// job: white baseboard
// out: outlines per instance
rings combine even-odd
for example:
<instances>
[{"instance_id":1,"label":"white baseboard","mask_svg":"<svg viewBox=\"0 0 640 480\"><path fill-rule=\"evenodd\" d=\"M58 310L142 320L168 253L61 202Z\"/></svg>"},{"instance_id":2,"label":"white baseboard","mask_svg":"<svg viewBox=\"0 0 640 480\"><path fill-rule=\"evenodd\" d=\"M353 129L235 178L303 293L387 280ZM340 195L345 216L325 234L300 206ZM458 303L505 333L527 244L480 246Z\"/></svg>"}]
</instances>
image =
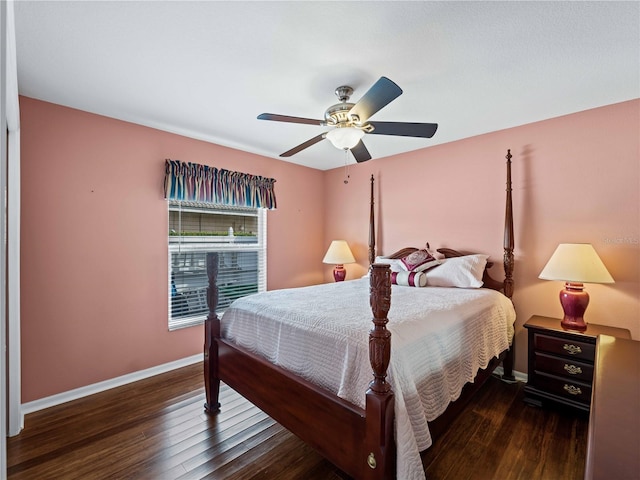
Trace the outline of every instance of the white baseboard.
<instances>
[{"instance_id":1,"label":"white baseboard","mask_svg":"<svg viewBox=\"0 0 640 480\"><path fill-rule=\"evenodd\" d=\"M197 354L192 356L125 375L72 390L40 399L25 403L21 405L21 412L23 416L27 414L54 406L117 387L150 377L199 362L203 361L203 354Z\"/></svg>"},{"instance_id":2,"label":"white baseboard","mask_svg":"<svg viewBox=\"0 0 640 480\"><path fill-rule=\"evenodd\" d=\"M525 373L513 370L513 374L516 380L520 382L527 383L528 377L529 376ZM497 367L496 367L494 371L495 374L500 376L503 375L504 371L503 367L501 365Z\"/></svg>"},{"instance_id":3,"label":"white baseboard","mask_svg":"<svg viewBox=\"0 0 640 480\"><path fill-rule=\"evenodd\" d=\"M203 361L203 354L197 354L192 356L118 377L47 397L30 402L25 403L21 405L21 412L23 416L27 414L65 403L74 400L150 377L199 362ZM514 375L517 381L527 383L527 374L517 371L513 371ZM504 371L502 366L498 366L493 372L497 375L502 375Z\"/></svg>"}]
</instances>

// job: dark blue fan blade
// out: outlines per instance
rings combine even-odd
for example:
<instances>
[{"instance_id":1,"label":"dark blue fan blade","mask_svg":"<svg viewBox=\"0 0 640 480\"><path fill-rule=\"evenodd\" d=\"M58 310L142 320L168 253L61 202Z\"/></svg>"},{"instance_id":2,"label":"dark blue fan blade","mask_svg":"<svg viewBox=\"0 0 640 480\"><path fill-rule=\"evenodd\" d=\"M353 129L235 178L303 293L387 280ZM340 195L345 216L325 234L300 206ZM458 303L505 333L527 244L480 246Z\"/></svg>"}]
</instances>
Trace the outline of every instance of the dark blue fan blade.
<instances>
[{"instance_id":1,"label":"dark blue fan blade","mask_svg":"<svg viewBox=\"0 0 640 480\"><path fill-rule=\"evenodd\" d=\"M362 141L361 139L358 144L354 147L350 149L356 160L359 163L369 160L372 158L369 152Z\"/></svg>"},{"instance_id":2,"label":"dark blue fan blade","mask_svg":"<svg viewBox=\"0 0 640 480\"><path fill-rule=\"evenodd\" d=\"M289 116L267 113L262 114L258 115L257 119L266 120L285 122L292 123L296 123L316 125L320 126L325 125L325 122L321 120L311 119L306 118Z\"/></svg>"},{"instance_id":3,"label":"dark blue fan blade","mask_svg":"<svg viewBox=\"0 0 640 480\"><path fill-rule=\"evenodd\" d=\"M392 81L385 77L381 77L349 111L349 116L357 116L358 122L362 123L366 122L369 118L396 98L402 94L402 89Z\"/></svg>"},{"instance_id":4,"label":"dark blue fan blade","mask_svg":"<svg viewBox=\"0 0 640 480\"><path fill-rule=\"evenodd\" d=\"M413 137L431 138L435 133L439 124L429 123L394 122L369 122L375 129L368 134L389 135Z\"/></svg>"},{"instance_id":5,"label":"dark blue fan blade","mask_svg":"<svg viewBox=\"0 0 640 480\"><path fill-rule=\"evenodd\" d=\"M293 148L288 151L281 154L280 157L289 157L319 142L325 138L326 133L323 133Z\"/></svg>"}]
</instances>

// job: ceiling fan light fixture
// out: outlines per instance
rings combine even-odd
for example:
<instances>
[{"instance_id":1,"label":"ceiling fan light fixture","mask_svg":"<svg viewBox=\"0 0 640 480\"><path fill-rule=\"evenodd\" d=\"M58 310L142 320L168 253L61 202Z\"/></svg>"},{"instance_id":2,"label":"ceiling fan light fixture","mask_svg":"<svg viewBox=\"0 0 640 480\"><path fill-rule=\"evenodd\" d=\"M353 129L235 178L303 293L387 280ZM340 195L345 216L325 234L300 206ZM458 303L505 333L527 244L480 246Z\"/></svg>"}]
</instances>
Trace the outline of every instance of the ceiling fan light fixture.
<instances>
[{"instance_id":1,"label":"ceiling fan light fixture","mask_svg":"<svg viewBox=\"0 0 640 480\"><path fill-rule=\"evenodd\" d=\"M364 131L353 127L339 127L329 131L326 136L335 147L339 149L350 149L356 146L361 140L365 133Z\"/></svg>"},{"instance_id":2,"label":"ceiling fan light fixture","mask_svg":"<svg viewBox=\"0 0 640 480\"><path fill-rule=\"evenodd\" d=\"M324 120L313 119L268 113L258 115L258 120L266 120L314 125L329 127L329 131L316 136L281 154L280 157L290 157L325 139L329 140L335 148L350 151L358 164L372 158L362 139L365 134L386 135L422 138L430 138L435 134L438 124L430 123L402 122L369 122L369 118L375 114L403 93L401 88L392 81L385 77L381 77L356 103L349 102L353 89L348 86L338 87L335 92L340 102L329 107L324 113Z\"/></svg>"}]
</instances>

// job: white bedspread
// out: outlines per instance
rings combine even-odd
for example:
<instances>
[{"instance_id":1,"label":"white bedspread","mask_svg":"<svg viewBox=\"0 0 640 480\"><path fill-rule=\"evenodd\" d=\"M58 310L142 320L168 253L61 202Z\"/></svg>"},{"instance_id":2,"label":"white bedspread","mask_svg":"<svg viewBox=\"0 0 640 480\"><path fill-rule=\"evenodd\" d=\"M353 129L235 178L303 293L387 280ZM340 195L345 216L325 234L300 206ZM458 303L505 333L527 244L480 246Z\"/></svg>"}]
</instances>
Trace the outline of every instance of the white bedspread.
<instances>
[{"instance_id":1,"label":"white bedspread","mask_svg":"<svg viewBox=\"0 0 640 480\"><path fill-rule=\"evenodd\" d=\"M388 327L391 332L391 364L388 371L388 379L395 393L397 460L397 479L408 480L425 478L419 453L432 444L427 422L436 418L459 396L465 383L473 381L478 369L486 367L491 359L507 348L512 337L515 314L511 301L499 293L488 289L420 288L393 285ZM266 292L239 299L229 307L221 319L223 337L319 385L352 403L364 408L366 388L373 377L368 354L368 333L372 326L372 313L369 304L369 278L357 280Z\"/></svg>"}]
</instances>

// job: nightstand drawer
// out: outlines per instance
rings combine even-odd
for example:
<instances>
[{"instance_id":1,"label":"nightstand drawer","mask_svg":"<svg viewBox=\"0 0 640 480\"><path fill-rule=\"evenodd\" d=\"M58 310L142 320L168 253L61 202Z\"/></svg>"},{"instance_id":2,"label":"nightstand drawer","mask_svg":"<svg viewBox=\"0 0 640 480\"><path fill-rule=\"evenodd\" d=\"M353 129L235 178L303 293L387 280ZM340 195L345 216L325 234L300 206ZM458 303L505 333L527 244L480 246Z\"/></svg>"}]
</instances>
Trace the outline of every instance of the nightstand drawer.
<instances>
[{"instance_id":1,"label":"nightstand drawer","mask_svg":"<svg viewBox=\"0 0 640 480\"><path fill-rule=\"evenodd\" d=\"M544 353L536 352L534 359L535 364L534 369L541 372L559 376L565 377L570 381L576 380L588 383L592 382L594 366L588 363L577 361L572 358L561 358L554 356L548 355Z\"/></svg>"},{"instance_id":2,"label":"nightstand drawer","mask_svg":"<svg viewBox=\"0 0 640 480\"><path fill-rule=\"evenodd\" d=\"M573 381L569 379L551 376L541 373L535 374L534 386L551 394L559 396L570 400L590 405L592 387L588 384L578 381Z\"/></svg>"},{"instance_id":3,"label":"nightstand drawer","mask_svg":"<svg viewBox=\"0 0 640 480\"><path fill-rule=\"evenodd\" d=\"M595 354L595 343L591 343L556 337L535 333L534 336L534 346L536 351L543 351L563 356L563 357L581 359L589 361L593 361Z\"/></svg>"}]
</instances>

